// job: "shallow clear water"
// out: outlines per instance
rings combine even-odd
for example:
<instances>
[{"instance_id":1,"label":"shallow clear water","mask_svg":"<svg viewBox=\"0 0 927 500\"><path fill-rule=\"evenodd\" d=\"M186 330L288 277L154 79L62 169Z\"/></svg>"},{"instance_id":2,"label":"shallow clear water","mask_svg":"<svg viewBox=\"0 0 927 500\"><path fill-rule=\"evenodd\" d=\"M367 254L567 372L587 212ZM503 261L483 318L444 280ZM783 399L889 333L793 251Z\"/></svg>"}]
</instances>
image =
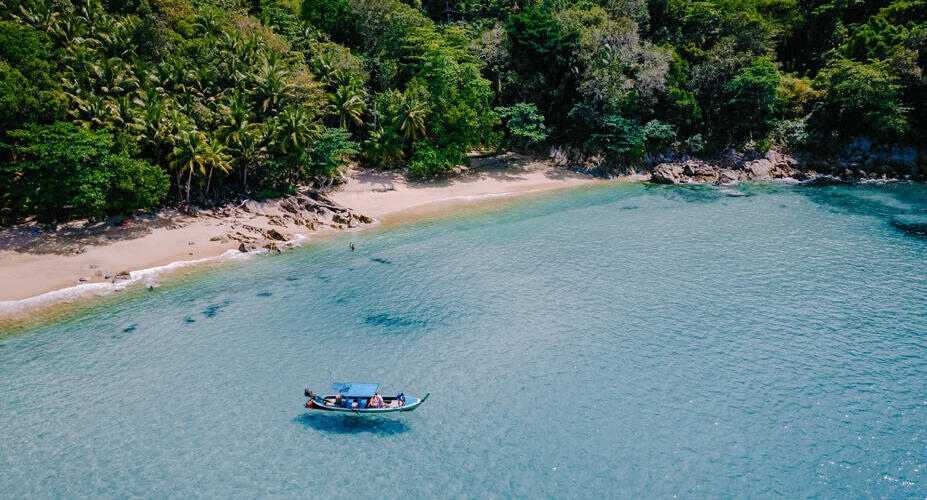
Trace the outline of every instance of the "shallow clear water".
<instances>
[{"instance_id":1,"label":"shallow clear water","mask_svg":"<svg viewBox=\"0 0 927 500\"><path fill-rule=\"evenodd\" d=\"M906 185L847 187L746 186L738 198L708 187L689 188L618 185L547 195L498 210L350 235L358 250L349 253L345 236L280 256L264 257L106 303L80 316L0 338L0 496L188 497L193 496L363 496L401 492L417 497L620 497L725 496L924 497L927 493L927 240L910 225L927 222L927 187ZM331 370L337 379L381 382L384 393L433 394L418 411L386 419L306 413L302 389L327 387Z\"/></svg>"}]
</instances>

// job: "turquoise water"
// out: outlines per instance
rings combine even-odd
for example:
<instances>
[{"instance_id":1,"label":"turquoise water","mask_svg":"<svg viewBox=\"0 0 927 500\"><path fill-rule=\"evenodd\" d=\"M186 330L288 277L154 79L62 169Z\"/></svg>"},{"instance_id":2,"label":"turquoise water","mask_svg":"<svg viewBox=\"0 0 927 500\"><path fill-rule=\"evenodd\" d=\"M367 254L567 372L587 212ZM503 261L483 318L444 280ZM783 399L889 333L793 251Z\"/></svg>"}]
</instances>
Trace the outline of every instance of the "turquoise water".
<instances>
[{"instance_id":1,"label":"turquoise water","mask_svg":"<svg viewBox=\"0 0 927 500\"><path fill-rule=\"evenodd\" d=\"M916 224L927 222L927 187L907 185L840 187L747 186L738 198L708 187L693 188L616 185L541 196L505 208L336 238L280 256L263 257L112 301L76 317L0 338L0 497L376 496L402 492L415 497L894 497L927 496L927 241ZM381 382L384 393L433 394L418 411L387 419L307 413L301 391L327 387L331 370L338 379Z\"/></svg>"}]
</instances>

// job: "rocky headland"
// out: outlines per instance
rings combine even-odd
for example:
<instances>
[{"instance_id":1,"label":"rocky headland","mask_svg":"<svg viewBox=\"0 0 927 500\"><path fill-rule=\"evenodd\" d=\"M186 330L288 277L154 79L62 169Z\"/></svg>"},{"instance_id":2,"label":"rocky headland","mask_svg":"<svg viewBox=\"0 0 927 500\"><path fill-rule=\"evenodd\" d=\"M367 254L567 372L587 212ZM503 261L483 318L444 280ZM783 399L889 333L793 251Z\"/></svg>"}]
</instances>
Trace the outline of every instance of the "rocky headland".
<instances>
[{"instance_id":1,"label":"rocky headland","mask_svg":"<svg viewBox=\"0 0 927 500\"><path fill-rule=\"evenodd\" d=\"M854 182L874 180L888 181L895 180L924 180L927 176L927 150L918 150L912 147L874 147L869 141L859 140L851 144L843 154L832 156L821 156L808 153L789 154L771 150L761 154L753 151L741 152L730 151L721 157L709 160L686 158L679 160L660 161L663 157L652 160L650 170L651 182L668 184L709 183L725 185L754 180L793 179L799 181L838 182Z\"/></svg>"}]
</instances>

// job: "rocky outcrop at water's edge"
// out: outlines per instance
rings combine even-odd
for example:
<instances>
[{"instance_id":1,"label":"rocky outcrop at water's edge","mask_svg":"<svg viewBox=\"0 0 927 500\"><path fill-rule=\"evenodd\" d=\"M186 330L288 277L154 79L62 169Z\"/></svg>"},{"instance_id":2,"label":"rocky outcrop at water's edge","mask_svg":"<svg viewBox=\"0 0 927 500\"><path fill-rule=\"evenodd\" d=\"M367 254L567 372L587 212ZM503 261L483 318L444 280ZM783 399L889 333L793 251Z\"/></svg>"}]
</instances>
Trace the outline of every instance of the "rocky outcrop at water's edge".
<instances>
[{"instance_id":1,"label":"rocky outcrop at water's edge","mask_svg":"<svg viewBox=\"0 0 927 500\"><path fill-rule=\"evenodd\" d=\"M726 185L752 180L791 179L799 181L838 182L853 182L875 180L927 180L927 148L921 147L884 145L876 146L868 139L858 138L838 153L825 154L805 152L784 153L774 149L763 152L753 149L752 144L742 151L730 150L719 156L708 159L679 156L673 153L647 156L641 163L629 166L601 154L588 155L575 148L553 147L548 157L555 166L598 177L610 178L629 175L648 175L651 182L663 184L702 184L706 183Z\"/></svg>"},{"instance_id":2,"label":"rocky outcrop at water's edge","mask_svg":"<svg viewBox=\"0 0 927 500\"><path fill-rule=\"evenodd\" d=\"M731 155L718 161L711 162L698 159L689 159L682 161L658 163L651 170L651 182L666 184L710 183L719 184L733 184L749 180L765 180L779 178L794 178L802 180L815 177L817 173L804 171L797 168L798 162L794 157L769 150L763 157L749 159L736 155Z\"/></svg>"},{"instance_id":3,"label":"rocky outcrop at water's edge","mask_svg":"<svg viewBox=\"0 0 927 500\"><path fill-rule=\"evenodd\" d=\"M305 228L310 231L329 229L339 230L358 227L375 222L372 218L355 212L335 202L317 190L308 190L303 192L283 197L279 199L260 202L248 199L238 204L228 204L199 214L219 218L230 222L227 227L226 233L220 240L236 241L241 252L262 248L272 252L280 252L293 245L291 235L284 232L287 228L294 230ZM254 216L266 218L266 225L275 227L259 227L235 220L248 213L244 219L251 220Z\"/></svg>"},{"instance_id":4,"label":"rocky outcrop at water's edge","mask_svg":"<svg viewBox=\"0 0 927 500\"><path fill-rule=\"evenodd\" d=\"M650 169L651 182L665 184L690 184L709 183L726 185L751 180L794 179L799 181L854 182L868 180L924 180L927 176L927 150L919 151L912 147L894 147L874 148L869 141L859 139L850 145L841 156L825 158L803 153L784 154L772 149L761 155L753 152L742 153L731 151L716 160L687 159L674 161L655 162Z\"/></svg>"}]
</instances>

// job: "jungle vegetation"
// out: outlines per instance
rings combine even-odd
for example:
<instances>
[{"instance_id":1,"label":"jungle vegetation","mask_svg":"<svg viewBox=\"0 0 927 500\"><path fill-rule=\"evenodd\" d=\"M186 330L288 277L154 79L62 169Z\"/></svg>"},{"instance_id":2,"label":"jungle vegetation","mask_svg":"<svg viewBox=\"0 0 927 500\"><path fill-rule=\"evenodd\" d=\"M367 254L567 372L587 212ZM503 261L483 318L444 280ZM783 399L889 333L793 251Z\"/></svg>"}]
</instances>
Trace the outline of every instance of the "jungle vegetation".
<instances>
[{"instance_id":1,"label":"jungle vegetation","mask_svg":"<svg viewBox=\"0 0 927 500\"><path fill-rule=\"evenodd\" d=\"M373 168L405 169L413 177L427 178L451 172L469 150L503 148L539 151L550 145L567 145L623 163L636 163L649 154L705 154L750 145L834 149L859 136L888 143L923 143L927 106L927 0L868 1L837 0L1 0L0 21L0 217L6 223L34 215L46 221L99 216L169 203L209 203L243 191L273 197L294 191L298 185L337 183L340 168L350 162Z\"/></svg>"}]
</instances>

